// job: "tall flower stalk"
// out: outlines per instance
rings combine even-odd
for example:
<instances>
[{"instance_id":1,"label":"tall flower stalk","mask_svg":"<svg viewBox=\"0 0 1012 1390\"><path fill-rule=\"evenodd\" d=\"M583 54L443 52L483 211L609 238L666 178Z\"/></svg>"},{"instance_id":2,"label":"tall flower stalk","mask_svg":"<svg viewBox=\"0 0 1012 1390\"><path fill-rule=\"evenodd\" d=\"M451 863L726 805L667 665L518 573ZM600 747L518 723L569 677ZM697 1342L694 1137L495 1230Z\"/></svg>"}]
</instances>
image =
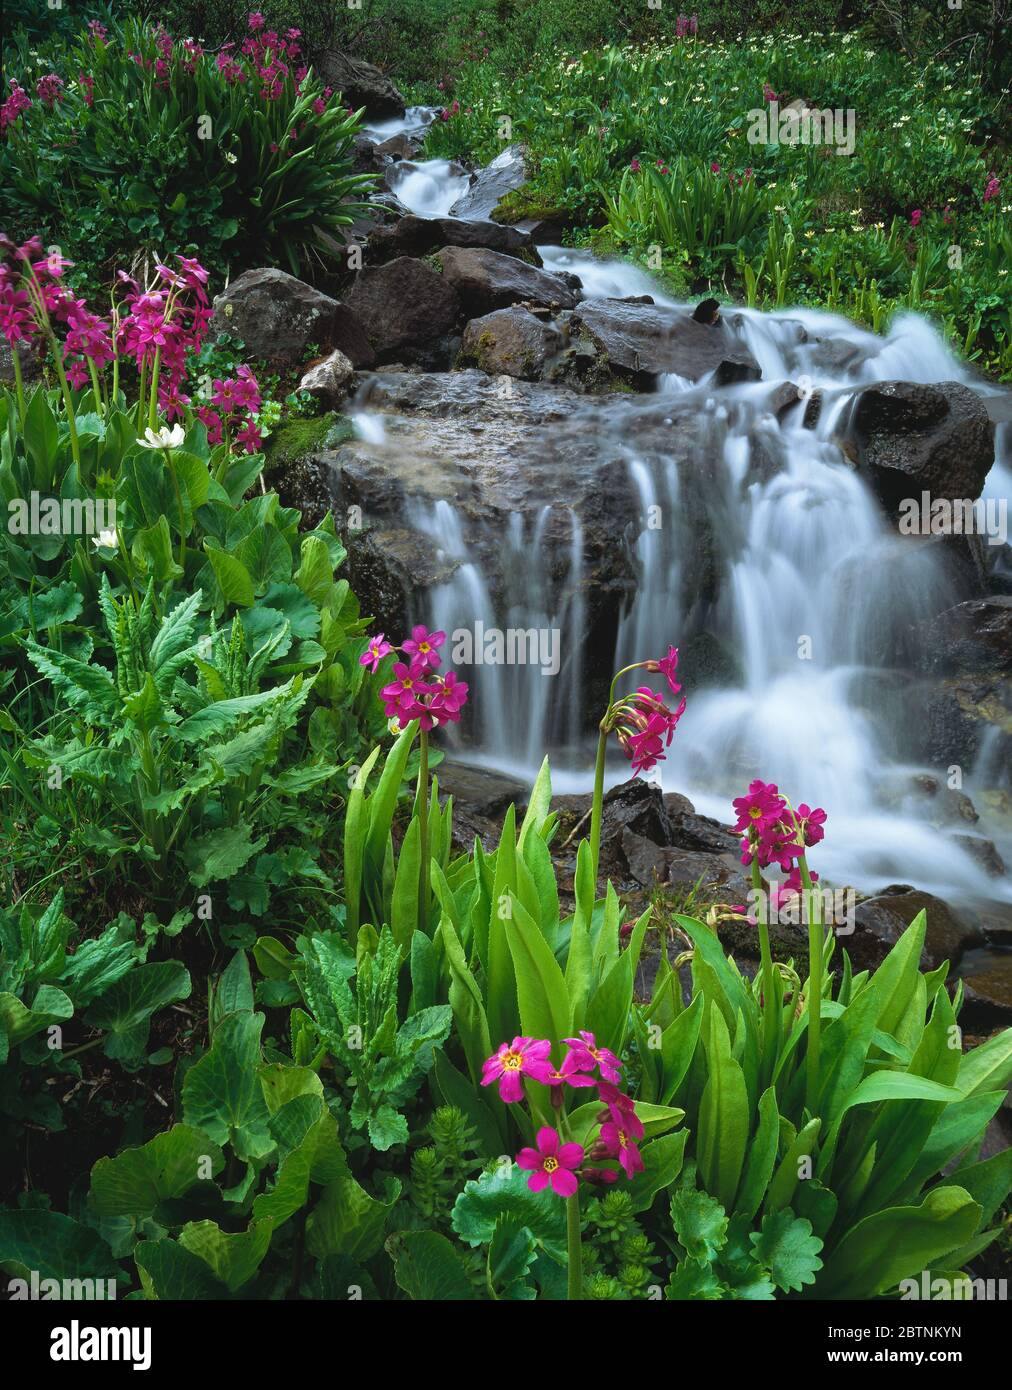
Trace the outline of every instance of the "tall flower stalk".
<instances>
[{"instance_id":1,"label":"tall flower stalk","mask_svg":"<svg viewBox=\"0 0 1012 1390\"><path fill-rule=\"evenodd\" d=\"M599 869L605 769L609 736L614 733L630 760L634 774L650 771L665 755L685 706L683 697L674 711L669 709L664 696L643 685L628 695L616 697L616 686L623 676L638 669L665 674L671 694L677 696L682 688L675 678L678 660L677 648L669 647L667 657L632 664L621 669L612 679L606 713L600 720L592 803L590 843L595 882Z\"/></svg>"},{"instance_id":2,"label":"tall flower stalk","mask_svg":"<svg viewBox=\"0 0 1012 1390\"><path fill-rule=\"evenodd\" d=\"M428 923L430 906L429 763L429 732L443 724L460 722L460 712L467 700L468 686L457 679L455 672L438 673L443 660L438 651L447 638L444 631L429 632L424 625L417 625L399 647L392 646L381 632L370 639L359 663L375 672L388 655L398 652L406 659L393 664L391 681L381 689L380 695L387 718L402 727L417 719L420 731L420 758L414 810L419 822L420 865L419 884L419 923Z\"/></svg>"}]
</instances>

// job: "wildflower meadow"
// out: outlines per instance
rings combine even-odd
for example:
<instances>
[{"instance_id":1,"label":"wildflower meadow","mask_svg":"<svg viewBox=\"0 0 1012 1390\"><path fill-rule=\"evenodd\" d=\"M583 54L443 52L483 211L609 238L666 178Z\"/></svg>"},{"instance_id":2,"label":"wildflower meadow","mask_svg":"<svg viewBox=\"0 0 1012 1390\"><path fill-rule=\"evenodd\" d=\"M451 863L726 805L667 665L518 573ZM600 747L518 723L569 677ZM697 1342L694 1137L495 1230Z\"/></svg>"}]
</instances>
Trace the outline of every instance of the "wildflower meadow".
<instances>
[{"instance_id":1,"label":"wildflower meadow","mask_svg":"<svg viewBox=\"0 0 1012 1390\"><path fill-rule=\"evenodd\" d=\"M706 3L693 9L629 0L264 0L263 11L228 0L12 0L4 20L0 129L0 1302L26 1360L292 1370L288 1304L338 1301L341 1334L359 1333L362 1303L545 1301L743 1304L697 1312L735 1368L772 1334L792 1361L999 1364L1012 1249L1012 570L1006 515L1012 474L1012 163L1008 154L1010 5ZM177 1303L203 1340L179 1334Z\"/></svg>"}]
</instances>

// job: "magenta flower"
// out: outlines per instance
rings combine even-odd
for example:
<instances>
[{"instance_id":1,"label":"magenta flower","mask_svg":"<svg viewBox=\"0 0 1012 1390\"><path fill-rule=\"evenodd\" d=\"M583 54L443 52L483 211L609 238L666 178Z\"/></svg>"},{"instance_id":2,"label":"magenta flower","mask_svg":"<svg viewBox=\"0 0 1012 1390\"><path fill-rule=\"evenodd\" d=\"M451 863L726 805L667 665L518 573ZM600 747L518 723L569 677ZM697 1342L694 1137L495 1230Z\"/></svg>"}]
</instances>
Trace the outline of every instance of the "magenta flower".
<instances>
[{"instance_id":1,"label":"magenta flower","mask_svg":"<svg viewBox=\"0 0 1012 1390\"><path fill-rule=\"evenodd\" d=\"M715 174L719 174L721 167L718 161L712 161L710 168L711 172Z\"/></svg>"},{"instance_id":2,"label":"magenta flower","mask_svg":"<svg viewBox=\"0 0 1012 1390\"><path fill-rule=\"evenodd\" d=\"M641 168L640 161L634 157L629 164L630 171L635 173L639 172Z\"/></svg>"},{"instance_id":3,"label":"magenta flower","mask_svg":"<svg viewBox=\"0 0 1012 1390\"><path fill-rule=\"evenodd\" d=\"M622 1061L607 1048L599 1048L593 1033L586 1030L580 1030L580 1038L568 1038L563 1041L572 1049L576 1065L579 1070L591 1072L598 1066L601 1075L607 1082L618 1083L621 1079Z\"/></svg>"},{"instance_id":4,"label":"magenta flower","mask_svg":"<svg viewBox=\"0 0 1012 1390\"><path fill-rule=\"evenodd\" d=\"M911 214L910 221L911 227L916 229L920 224L923 218L923 213L921 209L915 209Z\"/></svg>"},{"instance_id":5,"label":"magenta flower","mask_svg":"<svg viewBox=\"0 0 1012 1390\"><path fill-rule=\"evenodd\" d=\"M986 203L997 197L1000 191L1000 183L995 174L990 172L982 200Z\"/></svg>"},{"instance_id":6,"label":"magenta flower","mask_svg":"<svg viewBox=\"0 0 1012 1390\"><path fill-rule=\"evenodd\" d=\"M252 417L248 417L235 435L235 444L242 444L247 454L253 454L258 452L262 449L263 443L261 430L253 420Z\"/></svg>"},{"instance_id":7,"label":"magenta flower","mask_svg":"<svg viewBox=\"0 0 1012 1390\"><path fill-rule=\"evenodd\" d=\"M828 814L821 808L811 809L806 803L801 803L797 808L795 815L796 823L803 836L806 847L811 847L820 842L824 837L824 827Z\"/></svg>"},{"instance_id":8,"label":"magenta flower","mask_svg":"<svg viewBox=\"0 0 1012 1390\"><path fill-rule=\"evenodd\" d=\"M679 720L685 708L684 697L675 711L668 709L661 695L646 687L640 687L624 705L625 722L617 725L618 740L630 758L634 774L650 770L665 757L664 749L669 746Z\"/></svg>"},{"instance_id":9,"label":"magenta flower","mask_svg":"<svg viewBox=\"0 0 1012 1390\"><path fill-rule=\"evenodd\" d=\"M739 832L753 831L760 834L776 826L785 816L788 807L775 784L765 784L759 778L750 783L747 796L734 799L732 804L739 817L733 829Z\"/></svg>"},{"instance_id":10,"label":"magenta flower","mask_svg":"<svg viewBox=\"0 0 1012 1390\"><path fill-rule=\"evenodd\" d=\"M64 84L62 79L57 74L48 74L40 78L37 84L36 91L39 98L48 109L52 110L58 101L62 101Z\"/></svg>"},{"instance_id":11,"label":"magenta flower","mask_svg":"<svg viewBox=\"0 0 1012 1390\"><path fill-rule=\"evenodd\" d=\"M528 1187L533 1192L540 1192L549 1184L555 1194L562 1197L572 1197L578 1190L578 1179L576 1173L584 1158L583 1146L578 1143L561 1144L559 1136L554 1129L544 1125L538 1132L536 1139L537 1148L523 1148L515 1161L521 1169L529 1172Z\"/></svg>"},{"instance_id":12,"label":"magenta flower","mask_svg":"<svg viewBox=\"0 0 1012 1390\"><path fill-rule=\"evenodd\" d=\"M428 667L437 668L441 665L441 658L437 650L445 641L447 635L442 631L430 633L423 625L416 625L412 630L412 636L403 642L401 649L407 655L418 661L423 671Z\"/></svg>"},{"instance_id":13,"label":"magenta flower","mask_svg":"<svg viewBox=\"0 0 1012 1390\"><path fill-rule=\"evenodd\" d=\"M655 662L646 662L646 669L651 671L656 670L665 676L672 694L677 696L683 687L675 680L675 673L678 663L678 649L669 645L668 652L665 657Z\"/></svg>"},{"instance_id":14,"label":"magenta flower","mask_svg":"<svg viewBox=\"0 0 1012 1390\"><path fill-rule=\"evenodd\" d=\"M519 1102L523 1097L522 1076L528 1076L546 1085L551 1068L549 1057L552 1044L548 1041L519 1036L514 1038L511 1044L503 1043L495 1054L484 1062L481 1085L486 1086L498 1080L500 1099L507 1103Z\"/></svg>"},{"instance_id":15,"label":"magenta flower","mask_svg":"<svg viewBox=\"0 0 1012 1390\"><path fill-rule=\"evenodd\" d=\"M265 19L262 13L255 11L248 14L248 26L250 30L257 31L265 27Z\"/></svg>"},{"instance_id":16,"label":"magenta flower","mask_svg":"<svg viewBox=\"0 0 1012 1390\"><path fill-rule=\"evenodd\" d=\"M547 1083L553 1086L559 1086L568 1085L575 1088L583 1088L592 1087L598 1084L595 1077L587 1074L576 1054L570 1050L559 1068L552 1068L547 1079Z\"/></svg>"},{"instance_id":17,"label":"magenta flower","mask_svg":"<svg viewBox=\"0 0 1012 1390\"><path fill-rule=\"evenodd\" d=\"M455 673L451 671L436 677L429 708L436 721L453 722L457 724L460 720L460 712L468 697L468 683L459 680Z\"/></svg>"},{"instance_id":18,"label":"magenta flower","mask_svg":"<svg viewBox=\"0 0 1012 1390\"><path fill-rule=\"evenodd\" d=\"M386 707L387 718L400 718L406 716L409 720L414 718L416 710L419 706L419 696L429 693L430 688L421 681L425 669L419 664L413 663L410 667L401 662L394 664L393 672L394 680L380 690L380 697Z\"/></svg>"},{"instance_id":19,"label":"magenta flower","mask_svg":"<svg viewBox=\"0 0 1012 1390\"><path fill-rule=\"evenodd\" d=\"M366 650L359 659L359 664L369 667L373 673L377 671L380 661L393 650L392 646L387 642L383 633L379 633L370 639Z\"/></svg>"},{"instance_id":20,"label":"magenta flower","mask_svg":"<svg viewBox=\"0 0 1012 1390\"><path fill-rule=\"evenodd\" d=\"M768 82L765 82L763 89L763 97L767 103L778 100L778 95Z\"/></svg>"},{"instance_id":21,"label":"magenta flower","mask_svg":"<svg viewBox=\"0 0 1012 1390\"><path fill-rule=\"evenodd\" d=\"M643 1124L635 1112L635 1103L631 1097L621 1092L617 1086L607 1081L600 1081L598 1094L607 1107L609 1119L636 1140L642 1138L645 1132Z\"/></svg>"},{"instance_id":22,"label":"magenta flower","mask_svg":"<svg viewBox=\"0 0 1012 1390\"><path fill-rule=\"evenodd\" d=\"M644 1170L644 1162L630 1130L622 1124L610 1120L601 1125L600 1141L605 1147L608 1156L617 1158L627 1177L631 1179L637 1172Z\"/></svg>"}]
</instances>

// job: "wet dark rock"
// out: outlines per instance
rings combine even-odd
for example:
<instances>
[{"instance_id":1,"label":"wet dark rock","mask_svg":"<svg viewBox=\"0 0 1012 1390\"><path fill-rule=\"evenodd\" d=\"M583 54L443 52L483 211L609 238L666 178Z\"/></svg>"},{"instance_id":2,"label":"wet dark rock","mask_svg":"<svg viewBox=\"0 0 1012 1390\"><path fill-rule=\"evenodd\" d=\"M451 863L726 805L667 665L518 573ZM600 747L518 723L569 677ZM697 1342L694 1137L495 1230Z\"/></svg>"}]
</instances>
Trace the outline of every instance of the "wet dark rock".
<instances>
[{"instance_id":1,"label":"wet dark rock","mask_svg":"<svg viewBox=\"0 0 1012 1390\"><path fill-rule=\"evenodd\" d=\"M454 288L469 316L478 316L522 302L551 307L572 308L576 301L573 292L560 277L508 255L488 249L452 246L442 249L438 256L445 281Z\"/></svg>"},{"instance_id":2,"label":"wet dark rock","mask_svg":"<svg viewBox=\"0 0 1012 1390\"><path fill-rule=\"evenodd\" d=\"M913 788L931 803L932 819L937 823L959 823L974 824L979 820L979 816L970 797L966 793L943 785L938 779L927 774L918 774L912 780Z\"/></svg>"},{"instance_id":3,"label":"wet dark rock","mask_svg":"<svg viewBox=\"0 0 1012 1390\"><path fill-rule=\"evenodd\" d=\"M855 344L841 338L826 339L816 338L811 358L812 365L818 370L833 374L854 371L866 360L867 351Z\"/></svg>"},{"instance_id":4,"label":"wet dark rock","mask_svg":"<svg viewBox=\"0 0 1012 1390\"><path fill-rule=\"evenodd\" d=\"M943 612L922 630L922 646L928 667L946 676L986 675L997 674L1012 676L1012 597L1001 595L964 602Z\"/></svg>"},{"instance_id":5,"label":"wet dark rock","mask_svg":"<svg viewBox=\"0 0 1012 1390\"><path fill-rule=\"evenodd\" d=\"M635 301L599 298L582 303L573 316L574 327L585 331L615 366L636 375L656 376L671 372L695 382L713 371L716 384L760 379L762 373L752 353L733 330L733 319L722 318L716 325L700 324L684 311Z\"/></svg>"},{"instance_id":6,"label":"wet dark rock","mask_svg":"<svg viewBox=\"0 0 1012 1390\"><path fill-rule=\"evenodd\" d=\"M41 378L41 368L36 354L24 343L18 343L18 354L23 385L33 382ZM15 378L12 346L6 339L0 338L0 385L15 387Z\"/></svg>"},{"instance_id":7,"label":"wet dark rock","mask_svg":"<svg viewBox=\"0 0 1012 1390\"><path fill-rule=\"evenodd\" d=\"M348 305L363 323L370 345L379 357L389 360L393 354L405 348L427 343L445 336L454 328L460 316L460 302L452 284L422 261L406 257L400 257L381 266L368 267L360 271L348 296Z\"/></svg>"},{"instance_id":8,"label":"wet dark rock","mask_svg":"<svg viewBox=\"0 0 1012 1390\"><path fill-rule=\"evenodd\" d=\"M440 801L444 805L449 797L453 798L453 833L454 847L458 852L472 851L475 838L479 838L486 849L493 849L499 842L503 817L511 804L516 807L518 822L526 807L529 791L526 783L497 772L446 759L435 770L434 775L438 782Z\"/></svg>"},{"instance_id":9,"label":"wet dark rock","mask_svg":"<svg viewBox=\"0 0 1012 1390\"><path fill-rule=\"evenodd\" d=\"M956 834L951 838L973 858L989 877L1003 877L1006 871L1006 867L993 841L980 836L961 834Z\"/></svg>"},{"instance_id":10,"label":"wet dark rock","mask_svg":"<svg viewBox=\"0 0 1012 1390\"><path fill-rule=\"evenodd\" d=\"M225 332L241 339L249 358L287 369L302 362L311 343L325 350L341 349L355 367L369 365L373 359L360 322L349 307L277 268L254 268L239 275L215 300L209 335Z\"/></svg>"},{"instance_id":11,"label":"wet dark rock","mask_svg":"<svg viewBox=\"0 0 1012 1390\"><path fill-rule=\"evenodd\" d=\"M940 767L956 766L966 769L972 767L985 739L994 745L990 751L996 765L1007 765L1012 755L1012 681L1002 676L980 677L970 676L910 684L906 705L911 716L912 754L921 760Z\"/></svg>"},{"instance_id":12,"label":"wet dark rock","mask_svg":"<svg viewBox=\"0 0 1012 1390\"><path fill-rule=\"evenodd\" d=\"M424 218L409 214L388 225L378 229L370 236L366 253L369 264L378 263L400 256L421 256L444 246L486 249L516 257L523 256L536 266L542 264L534 243L529 235L514 228L486 220L463 221L453 218Z\"/></svg>"},{"instance_id":13,"label":"wet dark rock","mask_svg":"<svg viewBox=\"0 0 1012 1390\"><path fill-rule=\"evenodd\" d=\"M985 1029L1012 1024L1012 951L992 951L976 952L966 961L960 973L964 983L965 1001L960 1021L965 1028Z\"/></svg>"},{"instance_id":14,"label":"wet dark rock","mask_svg":"<svg viewBox=\"0 0 1012 1390\"><path fill-rule=\"evenodd\" d=\"M895 885L896 891L884 890L881 894L864 900L856 908L854 934L839 936L840 944L849 954L856 970L875 969L921 910L926 912L926 932L921 968L933 969L947 960L954 968L965 952L983 941L979 928L959 915L942 900L906 885Z\"/></svg>"},{"instance_id":15,"label":"wet dark rock","mask_svg":"<svg viewBox=\"0 0 1012 1390\"><path fill-rule=\"evenodd\" d=\"M737 854L740 850L741 837L717 820L691 812L668 812L668 844L678 848L697 852Z\"/></svg>"},{"instance_id":16,"label":"wet dark rock","mask_svg":"<svg viewBox=\"0 0 1012 1390\"><path fill-rule=\"evenodd\" d=\"M646 889L662 888L677 898L685 899L695 891L703 903L718 901L728 905L745 903L750 884L742 869L729 857L711 853L661 846L629 829L624 829L617 849L625 865L626 871L633 881ZM616 867L621 874L621 861Z\"/></svg>"},{"instance_id":17,"label":"wet dark rock","mask_svg":"<svg viewBox=\"0 0 1012 1390\"><path fill-rule=\"evenodd\" d=\"M970 388L954 382L931 385L894 381L867 387L858 396L853 417L853 435L858 448L860 465L888 511L897 513L903 500L914 499L919 505L922 492L929 492L931 500L977 499L994 459L994 429L980 396Z\"/></svg>"},{"instance_id":18,"label":"wet dark rock","mask_svg":"<svg viewBox=\"0 0 1012 1390\"><path fill-rule=\"evenodd\" d=\"M509 193L523 187L528 178L522 145L514 144L502 151L489 165L473 174L470 188L451 206L450 215L459 218L491 218L501 200Z\"/></svg>"},{"instance_id":19,"label":"wet dark rock","mask_svg":"<svg viewBox=\"0 0 1012 1390\"><path fill-rule=\"evenodd\" d=\"M561 334L550 322L546 322L518 305L469 321L464 330L461 348L461 361L475 365L491 375L504 375L529 380L541 380L547 362L561 347Z\"/></svg>"},{"instance_id":20,"label":"wet dark rock","mask_svg":"<svg viewBox=\"0 0 1012 1390\"><path fill-rule=\"evenodd\" d=\"M405 113L405 101L391 81L376 67L349 54L334 50L328 50L317 55L313 65L316 73L324 84L341 94L344 105L357 109L364 108L370 117L402 117Z\"/></svg>"}]
</instances>

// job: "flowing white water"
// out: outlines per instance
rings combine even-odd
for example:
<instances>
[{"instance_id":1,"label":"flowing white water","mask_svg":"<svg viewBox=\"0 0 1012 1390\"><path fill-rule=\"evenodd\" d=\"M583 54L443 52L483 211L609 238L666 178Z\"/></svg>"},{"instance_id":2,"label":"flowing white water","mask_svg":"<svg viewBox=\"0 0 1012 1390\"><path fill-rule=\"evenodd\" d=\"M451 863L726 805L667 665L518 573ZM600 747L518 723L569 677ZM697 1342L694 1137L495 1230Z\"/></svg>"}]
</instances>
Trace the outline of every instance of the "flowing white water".
<instances>
[{"instance_id":1,"label":"flowing white water","mask_svg":"<svg viewBox=\"0 0 1012 1390\"><path fill-rule=\"evenodd\" d=\"M900 880L948 896L1012 899L1010 879L982 881L981 868L949 834L931 824L931 808L912 791L917 768L904 762L905 691L914 630L962 596L934 546L899 537L835 442L858 387L874 380L961 381L987 394L993 389L974 380L927 321L911 313L897 317L887 338L876 337L837 315L799 308L772 314L738 310L741 334L762 368L762 383L721 388L666 378L659 393L681 411L690 406L703 428L694 473L706 479L689 500L677 458L636 447L637 421L644 397L621 398L586 429L608 429L642 516L642 530L630 540L639 574L635 595L618 628L614 667L658 655L690 634L716 643L731 663L720 685L693 693L661 774L665 789L687 792L701 812L728 821L731 801L756 776L777 782L788 796L827 808L831 830L816 858L825 878L869 890ZM496 603L451 504L411 519L459 564L449 582L432 591L425 617L449 633L482 622L486 628L560 629L562 658L558 676L547 678L536 665L482 665L467 669L477 723L468 758L530 777L548 750L557 790L589 788L591 760L582 658L587 638L583 539L576 513L570 513L568 564L559 582L559 532L545 506L527 526L517 514L502 541L506 590ZM555 247L540 247L546 269L578 274L586 297L652 296L660 304L673 304L640 268ZM458 180L446 161L431 161L406 174L397 196L425 216L445 213L459 195ZM804 403L774 416L770 401L777 383L803 380L822 395L818 425L803 428ZM1008 781L998 735L983 742L973 768L963 768L966 792ZM997 458L984 495L1008 499L1012 426L998 426ZM705 564L699 552L699 507L716 542ZM1012 866L1012 847L983 820L977 832L994 836ZM609 780L625 780L629 766L620 758L609 766ZM757 448L778 466L758 467Z\"/></svg>"},{"instance_id":2,"label":"flowing white water","mask_svg":"<svg viewBox=\"0 0 1012 1390\"><path fill-rule=\"evenodd\" d=\"M390 187L402 205L410 212L420 217L429 218L444 217L448 215L452 206L470 186L470 175L448 160L437 159L418 162L405 161L395 167L390 179Z\"/></svg>"}]
</instances>

